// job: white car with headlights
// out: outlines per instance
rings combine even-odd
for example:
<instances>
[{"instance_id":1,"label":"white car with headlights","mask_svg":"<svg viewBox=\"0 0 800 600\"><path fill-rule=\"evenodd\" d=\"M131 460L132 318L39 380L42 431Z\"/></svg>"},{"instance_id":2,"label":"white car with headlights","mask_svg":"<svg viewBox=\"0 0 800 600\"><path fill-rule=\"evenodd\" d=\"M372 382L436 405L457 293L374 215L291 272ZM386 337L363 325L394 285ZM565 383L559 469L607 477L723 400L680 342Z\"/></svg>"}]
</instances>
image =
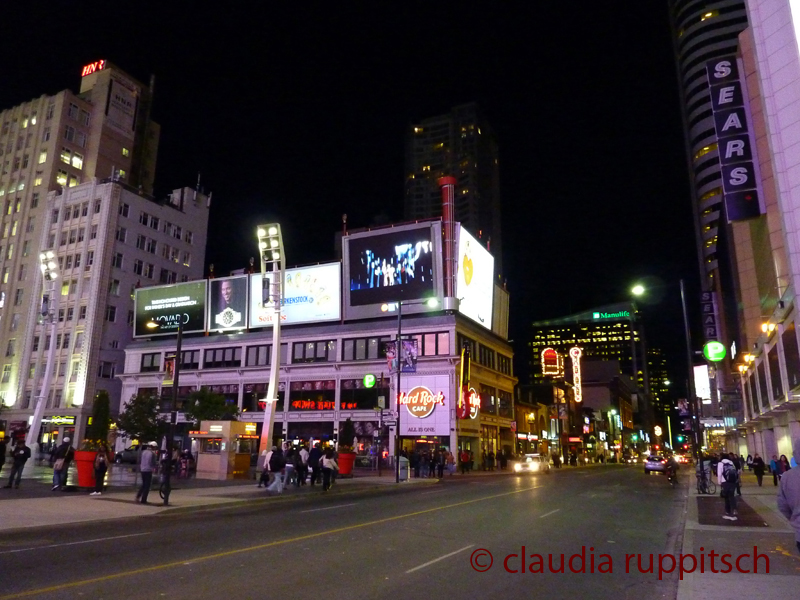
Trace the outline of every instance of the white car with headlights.
<instances>
[{"instance_id":1,"label":"white car with headlights","mask_svg":"<svg viewBox=\"0 0 800 600\"><path fill-rule=\"evenodd\" d=\"M514 463L513 469L515 473L538 473L543 472L549 474L550 468L549 457L538 454L524 454L520 460Z\"/></svg>"}]
</instances>

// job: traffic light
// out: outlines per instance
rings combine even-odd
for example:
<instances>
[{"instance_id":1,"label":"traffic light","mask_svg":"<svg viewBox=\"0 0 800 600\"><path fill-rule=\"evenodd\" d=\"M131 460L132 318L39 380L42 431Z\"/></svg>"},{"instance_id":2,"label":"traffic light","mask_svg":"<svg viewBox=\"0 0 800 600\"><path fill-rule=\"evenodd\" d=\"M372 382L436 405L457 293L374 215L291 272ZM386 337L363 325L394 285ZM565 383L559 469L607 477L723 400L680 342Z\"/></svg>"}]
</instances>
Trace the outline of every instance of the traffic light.
<instances>
[{"instance_id":1,"label":"traffic light","mask_svg":"<svg viewBox=\"0 0 800 600\"><path fill-rule=\"evenodd\" d=\"M676 438L678 442L683 442L684 438L682 435L680 435Z\"/></svg>"},{"instance_id":2,"label":"traffic light","mask_svg":"<svg viewBox=\"0 0 800 600\"><path fill-rule=\"evenodd\" d=\"M656 450L660 449L659 448L659 445L657 444L652 447Z\"/></svg>"},{"instance_id":3,"label":"traffic light","mask_svg":"<svg viewBox=\"0 0 800 600\"><path fill-rule=\"evenodd\" d=\"M638 440L638 434L633 434L632 433L631 438L633 442L637 442Z\"/></svg>"}]
</instances>

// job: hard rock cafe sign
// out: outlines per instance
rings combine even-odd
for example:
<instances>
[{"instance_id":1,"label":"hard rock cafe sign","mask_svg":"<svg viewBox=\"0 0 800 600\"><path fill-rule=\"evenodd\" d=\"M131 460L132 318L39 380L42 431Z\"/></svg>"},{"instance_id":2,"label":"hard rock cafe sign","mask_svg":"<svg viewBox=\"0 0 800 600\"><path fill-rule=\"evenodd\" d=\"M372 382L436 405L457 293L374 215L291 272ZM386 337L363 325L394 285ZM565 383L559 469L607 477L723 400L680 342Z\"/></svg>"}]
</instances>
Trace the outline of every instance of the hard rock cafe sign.
<instances>
[{"instance_id":1,"label":"hard rock cafe sign","mask_svg":"<svg viewBox=\"0 0 800 600\"><path fill-rule=\"evenodd\" d=\"M410 415L417 418L424 418L430 416L434 411L437 404L444 406L445 395L441 392L434 394L429 388L422 386L418 386L405 393L401 392L398 402L401 405L405 405Z\"/></svg>"},{"instance_id":2,"label":"hard rock cafe sign","mask_svg":"<svg viewBox=\"0 0 800 600\"><path fill-rule=\"evenodd\" d=\"M480 396L474 388L465 389L462 392L458 406L458 418L463 419L474 419L478 416L480 408Z\"/></svg>"}]
</instances>

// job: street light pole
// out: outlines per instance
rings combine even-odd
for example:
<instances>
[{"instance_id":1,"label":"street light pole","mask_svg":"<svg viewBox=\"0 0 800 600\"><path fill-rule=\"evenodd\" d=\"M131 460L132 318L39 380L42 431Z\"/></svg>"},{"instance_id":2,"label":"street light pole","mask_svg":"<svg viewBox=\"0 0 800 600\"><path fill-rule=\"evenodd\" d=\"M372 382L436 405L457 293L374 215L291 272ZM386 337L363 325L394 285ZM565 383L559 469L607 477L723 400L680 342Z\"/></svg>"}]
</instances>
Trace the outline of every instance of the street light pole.
<instances>
[{"instance_id":1,"label":"street light pole","mask_svg":"<svg viewBox=\"0 0 800 600\"><path fill-rule=\"evenodd\" d=\"M687 369L687 392L689 396L688 401L692 430L693 453L699 464L701 473L703 472L702 457L700 453L699 436L699 421L697 413L696 395L693 376L693 365L689 324L684 280L680 279L680 286L686 348Z\"/></svg>"},{"instance_id":2,"label":"street light pole","mask_svg":"<svg viewBox=\"0 0 800 600\"><path fill-rule=\"evenodd\" d=\"M400 482L399 460L400 456L400 445L399 440L400 420L401 376L402 367L401 364L401 345L402 323L402 302L398 300L397 305L398 314L397 327L397 335L395 352L395 356L397 367L397 395L396 408L398 417L395 432L395 461L396 483Z\"/></svg>"},{"instance_id":3,"label":"street light pole","mask_svg":"<svg viewBox=\"0 0 800 600\"><path fill-rule=\"evenodd\" d=\"M183 319L178 319L178 325L176 345L176 352L174 366L172 398L172 403L168 428L167 440L165 445L166 453L166 463L163 481L163 505L168 507L171 488L172 452L172 445L174 444L175 430L177 418L177 407L179 388L179 381L182 347L182 339Z\"/></svg>"}]
</instances>

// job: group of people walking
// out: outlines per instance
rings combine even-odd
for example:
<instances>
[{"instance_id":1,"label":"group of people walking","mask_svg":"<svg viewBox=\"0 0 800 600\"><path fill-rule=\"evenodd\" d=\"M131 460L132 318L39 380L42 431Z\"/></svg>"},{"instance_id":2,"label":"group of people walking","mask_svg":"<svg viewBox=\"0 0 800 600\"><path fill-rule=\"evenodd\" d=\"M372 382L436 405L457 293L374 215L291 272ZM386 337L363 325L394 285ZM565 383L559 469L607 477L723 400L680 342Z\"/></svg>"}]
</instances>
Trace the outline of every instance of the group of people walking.
<instances>
[{"instance_id":1,"label":"group of people walking","mask_svg":"<svg viewBox=\"0 0 800 600\"><path fill-rule=\"evenodd\" d=\"M322 486L323 492L327 492L335 481L336 475L339 469L336 454L332 448L322 449L320 444L316 443L310 451L305 445L296 448L291 446L285 449L274 446L268 451L263 451L260 465L262 470L258 484L258 488L265 487L267 492L280 494L286 486L293 485L297 487L306 485L310 477L310 485L314 486L319 482Z\"/></svg>"}]
</instances>

